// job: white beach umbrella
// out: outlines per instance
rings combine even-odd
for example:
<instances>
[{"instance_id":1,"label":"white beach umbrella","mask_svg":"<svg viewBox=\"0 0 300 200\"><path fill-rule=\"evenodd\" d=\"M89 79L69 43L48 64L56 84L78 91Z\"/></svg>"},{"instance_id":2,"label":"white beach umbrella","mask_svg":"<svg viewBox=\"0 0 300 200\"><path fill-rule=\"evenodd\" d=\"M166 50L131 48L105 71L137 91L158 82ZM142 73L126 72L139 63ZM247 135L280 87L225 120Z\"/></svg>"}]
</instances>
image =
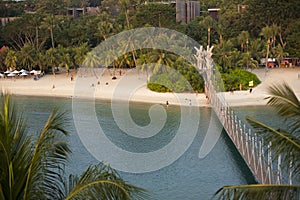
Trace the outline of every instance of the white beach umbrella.
<instances>
[{"instance_id":1,"label":"white beach umbrella","mask_svg":"<svg viewBox=\"0 0 300 200\"><path fill-rule=\"evenodd\" d=\"M17 75L15 73L11 73L6 76L11 77L13 77Z\"/></svg>"},{"instance_id":2,"label":"white beach umbrella","mask_svg":"<svg viewBox=\"0 0 300 200\"><path fill-rule=\"evenodd\" d=\"M22 76L27 76L28 74L29 73L23 72L19 75Z\"/></svg>"},{"instance_id":3,"label":"white beach umbrella","mask_svg":"<svg viewBox=\"0 0 300 200\"><path fill-rule=\"evenodd\" d=\"M22 69L21 68L20 73L22 73L27 70L24 69Z\"/></svg>"},{"instance_id":4,"label":"white beach umbrella","mask_svg":"<svg viewBox=\"0 0 300 200\"><path fill-rule=\"evenodd\" d=\"M31 69L30 74L36 74L38 72L36 70L32 70Z\"/></svg>"},{"instance_id":5,"label":"white beach umbrella","mask_svg":"<svg viewBox=\"0 0 300 200\"><path fill-rule=\"evenodd\" d=\"M4 74L7 74L11 73L10 70L6 70L8 71L4 72Z\"/></svg>"},{"instance_id":6,"label":"white beach umbrella","mask_svg":"<svg viewBox=\"0 0 300 200\"><path fill-rule=\"evenodd\" d=\"M21 73L17 70L15 70L11 73L16 74L18 74Z\"/></svg>"},{"instance_id":7,"label":"white beach umbrella","mask_svg":"<svg viewBox=\"0 0 300 200\"><path fill-rule=\"evenodd\" d=\"M4 77L4 76L1 72L0 75L1 78Z\"/></svg>"}]
</instances>

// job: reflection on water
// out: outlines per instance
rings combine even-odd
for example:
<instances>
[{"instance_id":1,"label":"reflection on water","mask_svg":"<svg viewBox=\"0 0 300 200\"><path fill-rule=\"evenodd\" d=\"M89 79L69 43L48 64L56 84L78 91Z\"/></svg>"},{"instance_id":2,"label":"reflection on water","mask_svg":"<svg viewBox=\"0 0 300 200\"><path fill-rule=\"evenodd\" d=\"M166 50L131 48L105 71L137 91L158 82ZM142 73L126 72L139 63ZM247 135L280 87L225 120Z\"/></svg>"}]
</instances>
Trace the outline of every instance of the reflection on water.
<instances>
[{"instance_id":1,"label":"reflection on water","mask_svg":"<svg viewBox=\"0 0 300 200\"><path fill-rule=\"evenodd\" d=\"M191 145L188 149L180 158L170 165L159 170L151 172L139 174L119 172L124 179L132 184L142 187L150 191L151 199L163 200L164 199L187 199L191 200L196 199L209 199L217 189L225 185L234 185L238 184L255 183L254 179L249 170L225 132L223 132L215 147L204 159L199 159L198 153L208 127L210 118L211 110L208 108L200 108L200 122L196 137ZM164 127L157 135L144 139L129 137L117 127L113 119L109 101L96 101L96 111L99 122L110 140L118 146L128 151L137 152L150 152L161 148L171 141L178 128L180 121L180 107L170 106L166 109L167 115L167 121ZM70 118L72 118L72 99L25 97L17 97L17 104L23 109L30 131L34 133L42 127L54 106L58 106L67 111ZM68 127L71 133L70 143L73 154L71 155L69 164L67 168L68 173L79 174L85 170L88 165L99 163L85 148L82 144L76 132L75 126L72 122ZM134 121L140 126L144 126L148 124L150 120L148 115L148 111L150 104L134 103L130 103L130 112ZM261 112L261 108L255 108L241 110L240 114L244 116Z\"/></svg>"}]
</instances>

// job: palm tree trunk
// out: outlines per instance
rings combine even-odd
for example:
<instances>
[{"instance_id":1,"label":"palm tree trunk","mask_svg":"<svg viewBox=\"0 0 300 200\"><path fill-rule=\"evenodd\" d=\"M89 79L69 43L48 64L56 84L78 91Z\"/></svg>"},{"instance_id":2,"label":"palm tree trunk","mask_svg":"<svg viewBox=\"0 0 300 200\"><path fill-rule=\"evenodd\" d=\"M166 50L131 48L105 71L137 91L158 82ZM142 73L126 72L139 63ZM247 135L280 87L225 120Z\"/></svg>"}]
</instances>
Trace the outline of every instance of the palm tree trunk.
<instances>
[{"instance_id":1,"label":"palm tree trunk","mask_svg":"<svg viewBox=\"0 0 300 200\"><path fill-rule=\"evenodd\" d=\"M210 27L208 27L208 44L206 45L210 46Z\"/></svg>"},{"instance_id":2,"label":"palm tree trunk","mask_svg":"<svg viewBox=\"0 0 300 200\"><path fill-rule=\"evenodd\" d=\"M50 32L51 36L52 48L54 48L54 40L53 31L53 27L51 26Z\"/></svg>"},{"instance_id":3,"label":"palm tree trunk","mask_svg":"<svg viewBox=\"0 0 300 200\"><path fill-rule=\"evenodd\" d=\"M39 43L38 37L39 33L38 28L36 25L36 48L38 51Z\"/></svg>"},{"instance_id":4,"label":"palm tree trunk","mask_svg":"<svg viewBox=\"0 0 300 200\"><path fill-rule=\"evenodd\" d=\"M267 46L267 50L265 63L266 71L268 67L268 58L269 54L268 56L269 52L269 49L270 43L268 39Z\"/></svg>"}]
</instances>

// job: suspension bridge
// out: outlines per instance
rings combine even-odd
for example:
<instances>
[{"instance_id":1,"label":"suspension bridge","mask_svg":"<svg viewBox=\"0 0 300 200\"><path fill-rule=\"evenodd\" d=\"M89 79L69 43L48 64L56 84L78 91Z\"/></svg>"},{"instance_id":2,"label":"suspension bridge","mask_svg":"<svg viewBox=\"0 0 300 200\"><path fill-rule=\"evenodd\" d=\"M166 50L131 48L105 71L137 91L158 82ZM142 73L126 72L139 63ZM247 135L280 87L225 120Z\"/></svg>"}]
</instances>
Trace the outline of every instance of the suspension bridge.
<instances>
[{"instance_id":1,"label":"suspension bridge","mask_svg":"<svg viewBox=\"0 0 300 200\"><path fill-rule=\"evenodd\" d=\"M205 81L206 86L206 90L211 106L229 137L255 177L258 183L265 184L292 184L292 163L282 163L282 159L280 155L277 159L273 155L270 148L266 148L266 145L269 147L271 144L266 144L265 146L263 137L259 137L249 126L240 119L226 101L223 94L224 89L219 72L216 69L212 59L212 48L208 48L204 51L202 45L199 50L196 48L197 52L195 56L197 60L197 67L199 70ZM287 172L281 169L283 164L289 166L290 170Z\"/></svg>"}]
</instances>

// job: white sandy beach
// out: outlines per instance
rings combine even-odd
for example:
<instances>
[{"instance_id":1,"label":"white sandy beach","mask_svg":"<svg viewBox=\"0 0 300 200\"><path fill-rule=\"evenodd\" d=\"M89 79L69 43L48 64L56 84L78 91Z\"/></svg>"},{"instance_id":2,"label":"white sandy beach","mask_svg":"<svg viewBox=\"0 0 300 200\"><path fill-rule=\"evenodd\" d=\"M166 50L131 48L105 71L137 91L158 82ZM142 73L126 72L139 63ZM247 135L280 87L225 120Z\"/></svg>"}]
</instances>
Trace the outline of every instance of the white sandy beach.
<instances>
[{"instance_id":1,"label":"white sandy beach","mask_svg":"<svg viewBox=\"0 0 300 200\"><path fill-rule=\"evenodd\" d=\"M152 92L146 88L147 74L133 70L123 70L121 76L118 71L116 74L116 80L112 80L112 70L107 70L99 69L92 73L85 71L78 71L80 72L71 71L69 75L65 72L55 75L46 75L38 80L33 80L33 76L25 78L0 78L0 85L2 90L10 92L11 94L37 96L68 97L66 98L81 96L87 96L98 99L104 99L108 100L115 99L164 104L168 101L171 104L180 104L206 106L210 106L205 103L205 94L192 94L188 93L180 94ZM300 97L300 68L273 68L266 73L264 69L257 69L253 71L263 83L254 88L252 94L248 91L235 91L233 94L229 92L224 93L224 97L230 106L261 105L265 105L266 101L264 99L267 95L267 87L284 81L288 83L294 90L298 97ZM74 80L70 81L73 74Z\"/></svg>"}]
</instances>

